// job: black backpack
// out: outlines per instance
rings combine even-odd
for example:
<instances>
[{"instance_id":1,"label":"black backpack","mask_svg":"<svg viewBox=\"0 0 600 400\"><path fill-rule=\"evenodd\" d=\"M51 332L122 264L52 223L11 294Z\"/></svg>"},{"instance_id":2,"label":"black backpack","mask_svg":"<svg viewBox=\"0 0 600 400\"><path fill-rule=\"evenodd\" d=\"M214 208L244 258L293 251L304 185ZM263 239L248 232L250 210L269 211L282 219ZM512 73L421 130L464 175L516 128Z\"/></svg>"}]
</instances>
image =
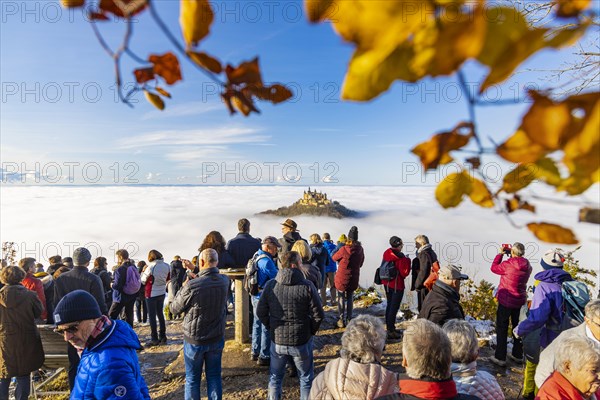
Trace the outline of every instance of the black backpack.
<instances>
[{"instance_id":1,"label":"black backpack","mask_svg":"<svg viewBox=\"0 0 600 400\"><path fill-rule=\"evenodd\" d=\"M382 261L382 262L379 268L379 278L382 280L394 280L397 276L399 274L394 261Z\"/></svg>"},{"instance_id":2,"label":"black backpack","mask_svg":"<svg viewBox=\"0 0 600 400\"><path fill-rule=\"evenodd\" d=\"M256 253L248 262L246 267L244 281L244 286L249 293L249 294L254 296L258 294L260 290L258 283L258 260L268 257L266 254L260 254Z\"/></svg>"}]
</instances>

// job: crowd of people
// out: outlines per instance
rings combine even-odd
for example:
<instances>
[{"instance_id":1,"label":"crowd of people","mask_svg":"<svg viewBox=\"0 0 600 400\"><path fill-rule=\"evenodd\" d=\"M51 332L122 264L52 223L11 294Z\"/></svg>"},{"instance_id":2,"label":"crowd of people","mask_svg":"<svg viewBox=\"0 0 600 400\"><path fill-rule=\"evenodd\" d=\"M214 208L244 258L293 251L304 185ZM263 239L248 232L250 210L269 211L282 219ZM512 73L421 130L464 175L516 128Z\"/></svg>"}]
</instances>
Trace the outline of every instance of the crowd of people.
<instances>
[{"instance_id":1,"label":"crowd of people","mask_svg":"<svg viewBox=\"0 0 600 400\"><path fill-rule=\"evenodd\" d=\"M136 351L168 343L166 319L183 317L183 354L185 366L185 399L199 399L203 371L209 399L222 399L222 362L227 314L233 299L231 280L219 271L225 268L244 269L254 289L250 291L251 341L250 361L269 369L268 399L281 400L285 375L298 378L301 399L504 399L504 394L494 376L477 368L479 346L475 329L466 321L460 298L461 283L468 278L457 265L441 264L426 235L415 237L416 255L412 260L402 251L404 244L400 236L391 236L378 273L386 295L385 320L369 315L354 316L353 303L365 257L356 225L334 243L329 233L301 236L296 222L287 218L281 225L282 237L268 236L261 239L252 236L248 219L238 220L238 234L227 242L218 231L209 232L191 261L176 255L169 265L159 250L150 250L146 259L136 263L124 248L115 253L117 264L109 271L106 257L96 257L91 268L92 256L88 248L77 248L70 257L52 256L46 270L32 258L22 258L17 266L3 264L0 274L0 400L7 400L12 377L16 380L16 400L28 399L30 374L43 366L44 354L37 324L53 324L67 343L70 367L68 371L71 399L150 399L147 386L141 373ZM547 252L540 262L543 270L535 275L536 282L532 302L528 303L527 284L533 270L521 242L502 246L490 270L501 277L497 288L496 349L489 361L503 368L510 363L525 364L523 399L593 399L600 386L600 300L585 298L585 292L576 294L586 313L580 325L569 320L564 297L565 283L574 280L563 268L564 258L558 249ZM328 362L321 374L314 376L313 339L322 324L328 302L338 313L337 327L343 330L339 357ZM412 274L410 289L418 293L418 318L398 328L397 317L408 277ZM402 366L407 372L398 375L381 365L385 341L402 339ZM135 321L150 326L151 340L142 345L133 329ZM512 351L508 352L509 325L512 325Z\"/></svg>"}]
</instances>

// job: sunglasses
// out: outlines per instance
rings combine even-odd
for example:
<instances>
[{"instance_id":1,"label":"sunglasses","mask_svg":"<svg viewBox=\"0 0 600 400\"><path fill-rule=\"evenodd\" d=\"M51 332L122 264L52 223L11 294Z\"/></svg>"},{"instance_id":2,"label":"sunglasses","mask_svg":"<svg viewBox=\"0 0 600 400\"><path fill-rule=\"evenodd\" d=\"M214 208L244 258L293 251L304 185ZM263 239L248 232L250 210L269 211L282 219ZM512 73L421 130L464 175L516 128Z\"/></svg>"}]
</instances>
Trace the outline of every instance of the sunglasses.
<instances>
[{"instance_id":1,"label":"sunglasses","mask_svg":"<svg viewBox=\"0 0 600 400\"><path fill-rule=\"evenodd\" d=\"M73 334L77 332L78 330L79 323L73 325L71 325L65 328L56 328L55 327L54 332L62 335L65 333Z\"/></svg>"}]
</instances>

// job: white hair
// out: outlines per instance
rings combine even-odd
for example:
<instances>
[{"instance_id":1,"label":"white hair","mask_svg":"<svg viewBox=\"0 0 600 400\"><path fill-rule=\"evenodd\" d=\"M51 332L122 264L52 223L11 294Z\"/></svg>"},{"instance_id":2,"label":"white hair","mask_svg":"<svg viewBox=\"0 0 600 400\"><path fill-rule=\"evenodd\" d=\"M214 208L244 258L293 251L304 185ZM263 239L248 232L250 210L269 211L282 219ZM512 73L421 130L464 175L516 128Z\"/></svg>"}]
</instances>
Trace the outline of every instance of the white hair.
<instances>
[{"instance_id":1,"label":"white hair","mask_svg":"<svg viewBox=\"0 0 600 400\"><path fill-rule=\"evenodd\" d=\"M567 364L569 365L569 370L575 373L583 370L588 364L600 364L600 344L587 337L578 336L572 335L561 340L560 344L555 351L554 365L554 369L563 374L566 370Z\"/></svg>"},{"instance_id":2,"label":"white hair","mask_svg":"<svg viewBox=\"0 0 600 400\"><path fill-rule=\"evenodd\" d=\"M477 359L479 351L479 346L475 329L466 321L457 319L453 319L448 321L442 326L450 341L451 347L452 361L458 363L469 363Z\"/></svg>"},{"instance_id":3,"label":"white hair","mask_svg":"<svg viewBox=\"0 0 600 400\"><path fill-rule=\"evenodd\" d=\"M370 315L360 315L350 321L342 337L342 347L340 354L342 358L350 359L357 362L366 364L380 361L385 344L386 338L386 333L382 321L375 317Z\"/></svg>"},{"instance_id":4,"label":"white hair","mask_svg":"<svg viewBox=\"0 0 600 400\"><path fill-rule=\"evenodd\" d=\"M592 321L600 324L600 299L591 299L585 307L584 311L587 318Z\"/></svg>"},{"instance_id":5,"label":"white hair","mask_svg":"<svg viewBox=\"0 0 600 400\"><path fill-rule=\"evenodd\" d=\"M515 242L512 246L511 250L511 254L517 257L521 257L524 256L525 252L525 248L523 244L519 242Z\"/></svg>"},{"instance_id":6,"label":"white hair","mask_svg":"<svg viewBox=\"0 0 600 400\"><path fill-rule=\"evenodd\" d=\"M431 321L424 319L417 319L410 324L405 331L402 348L403 356L406 360L406 372L409 377L415 379L419 379L427 377L439 380L443 380L451 377L451 346L448 337L440 327Z\"/></svg>"}]
</instances>

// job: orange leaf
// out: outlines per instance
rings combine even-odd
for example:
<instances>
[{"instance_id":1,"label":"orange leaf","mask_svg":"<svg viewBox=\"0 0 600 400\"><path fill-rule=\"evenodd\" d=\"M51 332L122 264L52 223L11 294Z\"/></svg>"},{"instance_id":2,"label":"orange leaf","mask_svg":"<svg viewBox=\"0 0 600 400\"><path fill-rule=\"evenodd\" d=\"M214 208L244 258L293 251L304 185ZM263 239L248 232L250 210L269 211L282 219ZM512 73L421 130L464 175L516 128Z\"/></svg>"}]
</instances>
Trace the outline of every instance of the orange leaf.
<instances>
[{"instance_id":1,"label":"orange leaf","mask_svg":"<svg viewBox=\"0 0 600 400\"><path fill-rule=\"evenodd\" d=\"M534 206L527 202L522 200L518 195L514 195L514 197L509 199L505 199L505 206L508 213L511 213L519 209L535 213L535 206Z\"/></svg>"},{"instance_id":2,"label":"orange leaf","mask_svg":"<svg viewBox=\"0 0 600 400\"><path fill-rule=\"evenodd\" d=\"M183 36L188 48L192 46L196 46L200 40L207 36L210 30L210 26L213 22L214 16L211 6L208 0L181 0L180 5L180 25L182 30Z\"/></svg>"},{"instance_id":3,"label":"orange leaf","mask_svg":"<svg viewBox=\"0 0 600 400\"><path fill-rule=\"evenodd\" d=\"M273 104L277 104L285 101L293 96L292 91L280 84L275 84L268 87L258 87L252 86L245 88L251 95L255 95L258 99L269 101L273 103Z\"/></svg>"},{"instance_id":4,"label":"orange leaf","mask_svg":"<svg viewBox=\"0 0 600 400\"><path fill-rule=\"evenodd\" d=\"M196 52L188 51L187 53L192 60L199 66L208 70L214 73L219 74L221 73L223 69L221 64L219 60L205 53L201 52Z\"/></svg>"},{"instance_id":5,"label":"orange leaf","mask_svg":"<svg viewBox=\"0 0 600 400\"><path fill-rule=\"evenodd\" d=\"M163 55L152 55L149 57L149 61L154 64L154 73L160 76L164 79L167 84L171 85L178 81L182 79L179 62L176 56L172 52L168 52Z\"/></svg>"},{"instance_id":6,"label":"orange leaf","mask_svg":"<svg viewBox=\"0 0 600 400\"><path fill-rule=\"evenodd\" d=\"M305 8L308 18L310 22L318 22L326 18L327 18L329 8L333 5L333 0L304 0Z\"/></svg>"},{"instance_id":7,"label":"orange leaf","mask_svg":"<svg viewBox=\"0 0 600 400\"><path fill-rule=\"evenodd\" d=\"M65 8L75 8L84 6L85 0L61 0L61 5Z\"/></svg>"},{"instance_id":8,"label":"orange leaf","mask_svg":"<svg viewBox=\"0 0 600 400\"><path fill-rule=\"evenodd\" d=\"M263 85L260 70L257 57L251 61L241 63L238 67L234 67L228 64L225 70L229 83L236 85L243 84L261 86Z\"/></svg>"},{"instance_id":9,"label":"orange leaf","mask_svg":"<svg viewBox=\"0 0 600 400\"><path fill-rule=\"evenodd\" d=\"M251 99L249 99L243 94L239 92L234 92L232 98L232 102L233 106L239 110L244 116L248 116L251 112L260 113L260 112L254 105Z\"/></svg>"},{"instance_id":10,"label":"orange leaf","mask_svg":"<svg viewBox=\"0 0 600 400\"><path fill-rule=\"evenodd\" d=\"M154 72L154 68L152 67L148 67L146 68L142 68L134 70L134 74L136 78L136 81L140 84L142 84L151 80L155 78Z\"/></svg>"},{"instance_id":11,"label":"orange leaf","mask_svg":"<svg viewBox=\"0 0 600 400\"><path fill-rule=\"evenodd\" d=\"M145 9L147 5L147 0L100 0L99 4L98 6L100 10L111 13L117 16L122 18L126 18L130 17L139 13Z\"/></svg>"},{"instance_id":12,"label":"orange leaf","mask_svg":"<svg viewBox=\"0 0 600 400\"><path fill-rule=\"evenodd\" d=\"M567 18L574 17L578 17L580 13L589 7L591 0L556 0L558 8L556 13L557 17Z\"/></svg>"},{"instance_id":13,"label":"orange leaf","mask_svg":"<svg viewBox=\"0 0 600 400\"><path fill-rule=\"evenodd\" d=\"M88 19L94 21L105 21L109 20L108 16L102 12L89 12L88 15Z\"/></svg>"},{"instance_id":14,"label":"orange leaf","mask_svg":"<svg viewBox=\"0 0 600 400\"><path fill-rule=\"evenodd\" d=\"M532 91L530 95L534 101L527 113L523 118L521 128L532 141L550 150L557 150L563 147L566 142L573 136L574 132L569 128L571 121L571 111L565 102L557 103L546 97L536 92Z\"/></svg>"},{"instance_id":15,"label":"orange leaf","mask_svg":"<svg viewBox=\"0 0 600 400\"><path fill-rule=\"evenodd\" d=\"M230 113L230 115L232 115L236 113L235 109L233 106L232 101L233 93L231 90L225 91L227 92L221 94L221 97L224 102Z\"/></svg>"},{"instance_id":16,"label":"orange leaf","mask_svg":"<svg viewBox=\"0 0 600 400\"><path fill-rule=\"evenodd\" d=\"M543 223L528 223L527 227L538 239L545 242L565 244L577 244L578 240L571 230L555 224Z\"/></svg>"},{"instance_id":17,"label":"orange leaf","mask_svg":"<svg viewBox=\"0 0 600 400\"><path fill-rule=\"evenodd\" d=\"M157 95L146 90L144 90L144 93L147 100L154 106L160 110L164 110L165 106L165 104L163 100Z\"/></svg>"},{"instance_id":18,"label":"orange leaf","mask_svg":"<svg viewBox=\"0 0 600 400\"><path fill-rule=\"evenodd\" d=\"M496 149L497 153L503 158L509 161L518 163L522 162L526 163L530 163L534 162L546 154L549 151L542 146L533 142L524 131L520 129Z\"/></svg>"},{"instance_id":19,"label":"orange leaf","mask_svg":"<svg viewBox=\"0 0 600 400\"><path fill-rule=\"evenodd\" d=\"M171 94L165 90L159 87L156 87L155 90L160 94L165 97L170 98L171 98Z\"/></svg>"},{"instance_id":20,"label":"orange leaf","mask_svg":"<svg viewBox=\"0 0 600 400\"><path fill-rule=\"evenodd\" d=\"M429 141L421 143L412 149L411 152L419 156L425 169L435 169L441 164L447 164L453 160L448 154L450 151L459 149L466 145L472 136L472 125L465 123L461 123L455 127L453 131L434 135ZM458 133L463 129L470 129L469 133L465 135Z\"/></svg>"}]
</instances>

